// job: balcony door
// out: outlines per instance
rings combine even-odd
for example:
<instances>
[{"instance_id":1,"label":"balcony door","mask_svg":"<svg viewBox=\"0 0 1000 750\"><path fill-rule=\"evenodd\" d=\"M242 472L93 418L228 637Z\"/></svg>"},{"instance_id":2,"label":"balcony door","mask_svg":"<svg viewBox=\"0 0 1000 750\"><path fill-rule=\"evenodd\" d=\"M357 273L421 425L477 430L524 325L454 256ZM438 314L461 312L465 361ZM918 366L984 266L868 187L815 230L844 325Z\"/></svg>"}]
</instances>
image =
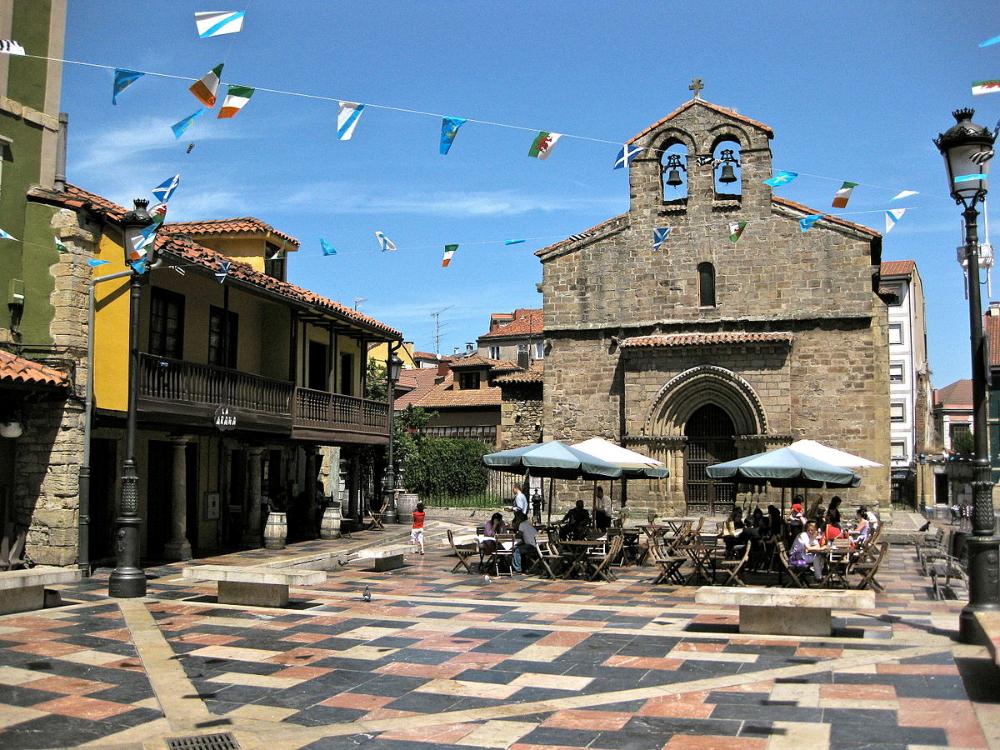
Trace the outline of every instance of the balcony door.
<instances>
[{"instance_id":1,"label":"balcony door","mask_svg":"<svg viewBox=\"0 0 1000 750\"><path fill-rule=\"evenodd\" d=\"M308 359L307 388L324 392L329 390L328 375L328 357L329 347L325 344L314 341L308 341Z\"/></svg>"}]
</instances>

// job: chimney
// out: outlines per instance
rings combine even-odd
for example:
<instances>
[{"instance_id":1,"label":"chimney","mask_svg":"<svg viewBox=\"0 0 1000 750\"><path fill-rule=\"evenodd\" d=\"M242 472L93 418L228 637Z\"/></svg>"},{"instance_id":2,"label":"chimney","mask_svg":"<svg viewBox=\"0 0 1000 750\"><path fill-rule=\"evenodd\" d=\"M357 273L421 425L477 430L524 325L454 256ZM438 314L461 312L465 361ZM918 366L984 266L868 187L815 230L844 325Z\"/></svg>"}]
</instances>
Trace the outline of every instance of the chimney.
<instances>
[{"instance_id":1,"label":"chimney","mask_svg":"<svg viewBox=\"0 0 1000 750\"><path fill-rule=\"evenodd\" d=\"M474 344L471 342L466 342L465 354L468 356L472 354L475 350Z\"/></svg>"},{"instance_id":2,"label":"chimney","mask_svg":"<svg viewBox=\"0 0 1000 750\"><path fill-rule=\"evenodd\" d=\"M66 182L67 147L68 135L68 122L69 118L68 113L60 112L58 117L59 127L56 144L56 159L54 177L54 190L58 192L65 192Z\"/></svg>"},{"instance_id":3,"label":"chimney","mask_svg":"<svg viewBox=\"0 0 1000 750\"><path fill-rule=\"evenodd\" d=\"M987 315L991 317L1000 317L1000 301L991 301L988 308Z\"/></svg>"}]
</instances>

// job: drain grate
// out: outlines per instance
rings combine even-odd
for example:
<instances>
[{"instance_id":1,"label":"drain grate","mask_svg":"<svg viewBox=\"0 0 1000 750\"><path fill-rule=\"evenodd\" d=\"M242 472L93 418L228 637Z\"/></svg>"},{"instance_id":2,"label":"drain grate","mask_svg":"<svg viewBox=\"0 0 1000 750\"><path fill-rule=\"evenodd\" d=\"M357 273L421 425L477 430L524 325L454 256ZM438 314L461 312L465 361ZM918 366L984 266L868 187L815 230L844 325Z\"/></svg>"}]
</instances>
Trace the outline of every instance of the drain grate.
<instances>
[{"instance_id":1,"label":"drain grate","mask_svg":"<svg viewBox=\"0 0 1000 750\"><path fill-rule=\"evenodd\" d=\"M170 738L166 739L169 750L241 750L240 746L231 733L221 733Z\"/></svg>"}]
</instances>

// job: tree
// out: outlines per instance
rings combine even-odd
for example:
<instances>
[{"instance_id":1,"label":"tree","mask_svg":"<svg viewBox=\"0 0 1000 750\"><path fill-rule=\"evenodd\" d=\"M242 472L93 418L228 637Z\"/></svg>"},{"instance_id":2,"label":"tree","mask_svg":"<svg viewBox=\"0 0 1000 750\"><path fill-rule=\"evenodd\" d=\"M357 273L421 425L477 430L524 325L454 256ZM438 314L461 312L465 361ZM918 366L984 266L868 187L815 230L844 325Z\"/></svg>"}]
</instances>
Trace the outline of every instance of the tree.
<instances>
[{"instance_id":1,"label":"tree","mask_svg":"<svg viewBox=\"0 0 1000 750\"><path fill-rule=\"evenodd\" d=\"M975 452L975 444L974 437L971 431L963 430L952 435L952 450L957 455L967 455L972 456Z\"/></svg>"},{"instance_id":2,"label":"tree","mask_svg":"<svg viewBox=\"0 0 1000 750\"><path fill-rule=\"evenodd\" d=\"M388 383L387 370L385 364L377 360L369 359L367 365L366 387L365 398L380 401L388 401Z\"/></svg>"}]
</instances>

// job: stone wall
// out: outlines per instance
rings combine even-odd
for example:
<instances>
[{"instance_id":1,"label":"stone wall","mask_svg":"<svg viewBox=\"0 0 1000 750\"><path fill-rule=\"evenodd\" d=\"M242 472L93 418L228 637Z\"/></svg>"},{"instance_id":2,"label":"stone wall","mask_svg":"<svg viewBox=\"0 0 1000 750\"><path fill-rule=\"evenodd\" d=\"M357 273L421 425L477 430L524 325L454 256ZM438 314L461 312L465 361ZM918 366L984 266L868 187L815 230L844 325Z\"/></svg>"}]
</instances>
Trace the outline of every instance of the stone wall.
<instances>
[{"instance_id":1,"label":"stone wall","mask_svg":"<svg viewBox=\"0 0 1000 750\"><path fill-rule=\"evenodd\" d=\"M496 450L504 450L532 444L540 441L542 437L543 414L542 383L520 384L513 383L502 385L501 421Z\"/></svg>"}]
</instances>

